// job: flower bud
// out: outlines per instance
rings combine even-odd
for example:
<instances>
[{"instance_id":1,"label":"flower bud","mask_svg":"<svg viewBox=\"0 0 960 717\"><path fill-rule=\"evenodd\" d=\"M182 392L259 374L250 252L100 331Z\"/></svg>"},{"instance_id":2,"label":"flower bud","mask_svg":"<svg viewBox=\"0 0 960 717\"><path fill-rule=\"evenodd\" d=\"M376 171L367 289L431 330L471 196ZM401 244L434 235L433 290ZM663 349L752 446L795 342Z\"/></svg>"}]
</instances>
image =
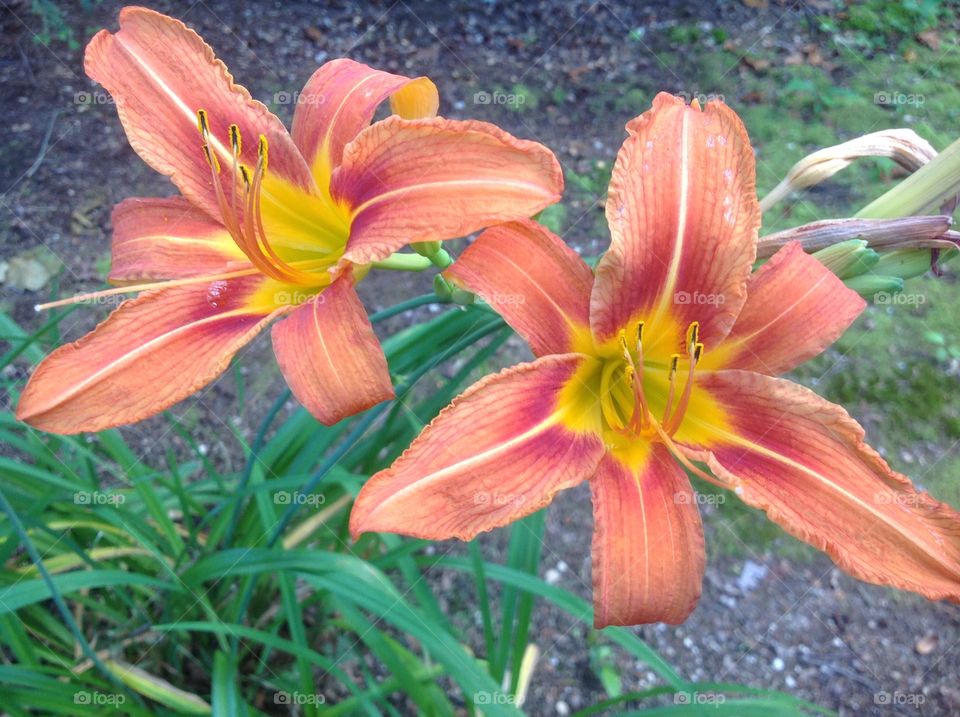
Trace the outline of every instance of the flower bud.
<instances>
[{"instance_id":1,"label":"flower bud","mask_svg":"<svg viewBox=\"0 0 960 717\"><path fill-rule=\"evenodd\" d=\"M880 260L880 255L868 246L868 242L863 239L850 239L812 253L813 257L817 259L841 279L845 280L862 274L873 268Z\"/></svg>"}]
</instances>

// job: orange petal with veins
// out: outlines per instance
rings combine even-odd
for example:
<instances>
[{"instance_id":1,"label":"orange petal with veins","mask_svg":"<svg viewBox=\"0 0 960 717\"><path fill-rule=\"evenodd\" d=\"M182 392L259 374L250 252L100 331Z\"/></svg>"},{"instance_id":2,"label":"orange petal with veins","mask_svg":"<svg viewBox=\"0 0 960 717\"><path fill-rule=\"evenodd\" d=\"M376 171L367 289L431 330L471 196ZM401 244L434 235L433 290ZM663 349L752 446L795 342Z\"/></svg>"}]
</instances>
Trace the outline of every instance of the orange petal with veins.
<instances>
[{"instance_id":1,"label":"orange petal with veins","mask_svg":"<svg viewBox=\"0 0 960 717\"><path fill-rule=\"evenodd\" d=\"M710 101L703 111L663 92L655 98L652 108L627 124L629 136L620 149L613 172L605 211L611 233L611 246L599 263L592 299L592 327L599 341L607 341L632 320L645 320L649 329L669 317L682 327L699 320L701 340L709 352L730 330L746 296L745 285L755 257L760 215L755 188L754 155L744 128L738 116L720 101Z\"/></svg>"},{"instance_id":2,"label":"orange petal with veins","mask_svg":"<svg viewBox=\"0 0 960 717\"><path fill-rule=\"evenodd\" d=\"M704 539L696 498L686 475L663 444L655 444L641 465L629 468L611 455L604 458L590 482L594 511L592 566L594 598L594 623L597 628L613 625L632 625L656 622L680 624L690 615L699 600L705 565Z\"/></svg>"},{"instance_id":3,"label":"orange petal with veins","mask_svg":"<svg viewBox=\"0 0 960 717\"><path fill-rule=\"evenodd\" d=\"M699 385L725 407L732 428L728 431L713 431L709 450L688 450L689 456L707 463L716 476L731 483L743 501L766 512L768 516L796 537L827 553L842 569L862 580L916 592L926 597L960 602L960 513L915 488L907 477L893 471L865 441L863 428L842 409L795 383L747 371L730 370L703 375Z\"/></svg>"},{"instance_id":4,"label":"orange petal with veins","mask_svg":"<svg viewBox=\"0 0 960 717\"><path fill-rule=\"evenodd\" d=\"M537 356L575 351L575 339L586 336L589 329L589 305L593 274L584 261L558 237L547 229L529 219L493 227L483 232L444 274L453 282L481 297L507 321L529 344Z\"/></svg>"},{"instance_id":5,"label":"orange petal with veins","mask_svg":"<svg viewBox=\"0 0 960 717\"><path fill-rule=\"evenodd\" d=\"M340 164L345 145L370 123L378 106L390 96L392 110L403 118L412 119L436 116L439 100L436 86L426 76L413 79L377 70L347 58L340 58L328 62L314 72L298 97L291 132L294 141L311 167L318 186L322 188L328 186L332 170Z\"/></svg>"},{"instance_id":6,"label":"orange petal with veins","mask_svg":"<svg viewBox=\"0 0 960 717\"><path fill-rule=\"evenodd\" d=\"M389 532L429 539L472 539L477 534L514 521L547 505L557 491L576 485L592 474L605 449L597 435L572 432L563 425L563 407L558 404L558 394L584 359L577 354L546 357L502 371L477 382L437 416L392 466L372 477L361 490L351 514L350 531L355 538L365 531Z\"/></svg>"},{"instance_id":7,"label":"orange petal with veins","mask_svg":"<svg viewBox=\"0 0 960 717\"><path fill-rule=\"evenodd\" d=\"M119 283L149 280L175 279L223 273L249 263L224 226L182 197L164 198L129 198L116 205L111 216L113 232L109 281Z\"/></svg>"},{"instance_id":8,"label":"orange petal with veins","mask_svg":"<svg viewBox=\"0 0 960 717\"><path fill-rule=\"evenodd\" d=\"M729 335L716 350L706 352L703 363L703 369L724 368L747 369L770 375L782 374L820 354L840 337L866 306L865 301L815 258L805 253L799 242L792 242L783 247L748 280L746 301Z\"/></svg>"},{"instance_id":9,"label":"orange petal with veins","mask_svg":"<svg viewBox=\"0 0 960 717\"><path fill-rule=\"evenodd\" d=\"M474 121L455 121L441 118L406 120L393 116L370 126L345 147L342 164L333 174L332 195L351 210L351 229L344 258L360 265L384 258L409 243L458 238L492 225L528 217L559 200L563 186L562 171L553 153L541 144L518 139L490 124Z\"/></svg>"},{"instance_id":10,"label":"orange petal with veins","mask_svg":"<svg viewBox=\"0 0 960 717\"><path fill-rule=\"evenodd\" d=\"M197 126L197 110L206 110L215 151L225 172L231 171L229 124L238 124L243 141L241 162L252 168L256 166L258 135L263 134L269 142L269 173L311 194L316 191L310 170L280 120L237 83L201 37L178 20L145 8L127 7L120 11L120 31L113 33L102 29L86 46L85 72L110 92L132 148L154 169L171 178L182 194L213 217L221 217L208 163L202 150L202 139Z\"/></svg>"},{"instance_id":11,"label":"orange petal with veins","mask_svg":"<svg viewBox=\"0 0 960 717\"><path fill-rule=\"evenodd\" d=\"M250 303L262 284L261 276L236 279L151 291L127 301L84 338L56 349L38 366L20 397L16 417L39 429L62 434L95 431L141 420L169 407L206 386L225 370L234 354L249 341L275 316L287 310L284 306L269 313Z\"/></svg>"},{"instance_id":12,"label":"orange petal with veins","mask_svg":"<svg viewBox=\"0 0 960 717\"><path fill-rule=\"evenodd\" d=\"M353 282L349 273L335 281L323 291L294 310L271 329L274 350L283 375L297 399L323 424L331 425L346 417L360 412L394 396L385 356L364 308L353 287Z\"/></svg>"}]
</instances>

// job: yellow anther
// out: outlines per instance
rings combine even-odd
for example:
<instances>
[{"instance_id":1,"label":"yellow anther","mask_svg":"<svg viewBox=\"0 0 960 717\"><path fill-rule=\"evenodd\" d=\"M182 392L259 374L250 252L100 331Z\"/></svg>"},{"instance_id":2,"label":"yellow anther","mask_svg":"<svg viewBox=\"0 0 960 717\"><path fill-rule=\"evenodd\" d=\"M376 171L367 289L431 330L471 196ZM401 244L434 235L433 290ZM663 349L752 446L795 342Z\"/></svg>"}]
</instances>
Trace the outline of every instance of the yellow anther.
<instances>
[{"instance_id":1,"label":"yellow anther","mask_svg":"<svg viewBox=\"0 0 960 717\"><path fill-rule=\"evenodd\" d=\"M229 127L229 133L232 150L235 156L240 156L242 147L242 140L239 128L237 124L231 124Z\"/></svg>"},{"instance_id":2,"label":"yellow anther","mask_svg":"<svg viewBox=\"0 0 960 717\"><path fill-rule=\"evenodd\" d=\"M268 145L266 137L261 134L258 141L258 155L263 164L264 171L266 169L268 161Z\"/></svg>"},{"instance_id":3,"label":"yellow anther","mask_svg":"<svg viewBox=\"0 0 960 717\"><path fill-rule=\"evenodd\" d=\"M250 178L248 170L242 163L239 167L239 171L243 181L246 188L250 188Z\"/></svg>"},{"instance_id":4,"label":"yellow anther","mask_svg":"<svg viewBox=\"0 0 960 717\"><path fill-rule=\"evenodd\" d=\"M644 321L639 321L637 327L637 341L638 347L642 341L643 331L645 323Z\"/></svg>"},{"instance_id":5,"label":"yellow anther","mask_svg":"<svg viewBox=\"0 0 960 717\"><path fill-rule=\"evenodd\" d=\"M205 144L202 147L205 157L208 163L213 169L216 173L220 173L220 167L219 162L215 154L210 149L209 145Z\"/></svg>"},{"instance_id":6,"label":"yellow anther","mask_svg":"<svg viewBox=\"0 0 960 717\"><path fill-rule=\"evenodd\" d=\"M695 345L699 340L699 330L700 326L698 321L693 321L689 326L687 332L687 346L690 347Z\"/></svg>"},{"instance_id":7,"label":"yellow anther","mask_svg":"<svg viewBox=\"0 0 960 717\"><path fill-rule=\"evenodd\" d=\"M624 370L624 375L628 386L632 388L634 384L635 376L635 370L633 366L627 365Z\"/></svg>"},{"instance_id":8,"label":"yellow anther","mask_svg":"<svg viewBox=\"0 0 960 717\"><path fill-rule=\"evenodd\" d=\"M632 363L632 358L628 346L625 331L621 329L618 333L618 342L621 349L622 354L624 358L628 363Z\"/></svg>"},{"instance_id":9,"label":"yellow anther","mask_svg":"<svg viewBox=\"0 0 960 717\"><path fill-rule=\"evenodd\" d=\"M672 354L670 361L670 373L671 375L676 373L678 369L678 364L680 359L680 355L675 353L676 354Z\"/></svg>"},{"instance_id":10,"label":"yellow anther","mask_svg":"<svg viewBox=\"0 0 960 717\"><path fill-rule=\"evenodd\" d=\"M705 346L701 343L696 343L694 349L693 356L693 360L695 364L700 361Z\"/></svg>"},{"instance_id":11,"label":"yellow anther","mask_svg":"<svg viewBox=\"0 0 960 717\"><path fill-rule=\"evenodd\" d=\"M201 134L206 138L209 133L209 129L207 115L206 111L202 109L197 110L198 129Z\"/></svg>"}]
</instances>

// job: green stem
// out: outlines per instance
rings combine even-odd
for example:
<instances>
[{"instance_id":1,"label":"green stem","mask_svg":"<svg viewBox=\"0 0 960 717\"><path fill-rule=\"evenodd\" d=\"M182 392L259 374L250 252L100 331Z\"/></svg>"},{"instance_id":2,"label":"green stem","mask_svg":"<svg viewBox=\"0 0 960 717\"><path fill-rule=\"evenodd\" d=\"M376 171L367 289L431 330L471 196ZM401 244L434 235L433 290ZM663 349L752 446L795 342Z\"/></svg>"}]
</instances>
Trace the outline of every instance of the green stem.
<instances>
[{"instance_id":1,"label":"green stem","mask_svg":"<svg viewBox=\"0 0 960 717\"><path fill-rule=\"evenodd\" d=\"M373 262L372 265L374 268L387 270L419 272L427 269L434 265L431 260L418 254L404 253L394 253L385 259Z\"/></svg>"}]
</instances>

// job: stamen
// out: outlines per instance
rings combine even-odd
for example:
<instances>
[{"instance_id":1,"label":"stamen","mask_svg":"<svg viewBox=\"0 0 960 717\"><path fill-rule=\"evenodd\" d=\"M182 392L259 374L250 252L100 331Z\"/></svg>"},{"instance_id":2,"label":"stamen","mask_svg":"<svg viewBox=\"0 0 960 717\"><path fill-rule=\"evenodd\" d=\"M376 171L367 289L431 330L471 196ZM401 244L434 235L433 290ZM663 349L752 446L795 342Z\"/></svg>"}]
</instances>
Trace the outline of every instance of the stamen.
<instances>
[{"instance_id":1,"label":"stamen","mask_svg":"<svg viewBox=\"0 0 960 717\"><path fill-rule=\"evenodd\" d=\"M258 139L258 156L263 162L263 168L265 173L268 162L268 146L266 136L261 134Z\"/></svg>"},{"instance_id":2,"label":"stamen","mask_svg":"<svg viewBox=\"0 0 960 717\"><path fill-rule=\"evenodd\" d=\"M653 424L659 435L659 436L673 456L690 472L708 482L718 487L726 489L731 489L730 485L721 481L713 476L696 467L683 453L671 438L670 434L654 420Z\"/></svg>"},{"instance_id":3,"label":"stamen","mask_svg":"<svg viewBox=\"0 0 960 717\"><path fill-rule=\"evenodd\" d=\"M248 168L240 162L242 147L242 136L238 125L232 123L228 129L232 157L230 197L228 201L220 176L221 168L219 160L212 148L209 120L205 110L201 109L197 111L197 124L204 141L203 148L204 154L211 168L212 182L224 225L238 246L254 266L262 273L279 281L304 285L321 285L327 278L321 274L305 272L296 269L279 257L269 244L263 226L261 210L260 191L268 162L268 144L265 135L259 135L257 149L258 159L256 168L251 178ZM242 182L243 197L238 200L238 185Z\"/></svg>"},{"instance_id":4,"label":"stamen","mask_svg":"<svg viewBox=\"0 0 960 717\"><path fill-rule=\"evenodd\" d=\"M671 358L669 374L669 383L668 394L663 419L663 424L667 424L669 420L673 404L675 393L675 379L678 367L680 356L679 354L673 354Z\"/></svg>"},{"instance_id":5,"label":"stamen","mask_svg":"<svg viewBox=\"0 0 960 717\"><path fill-rule=\"evenodd\" d=\"M688 330L688 354L689 368L686 383L675 413L670 418L664 427L667 433L672 435L679 427L687 409L692 391L695 367L701 358L704 350L704 345L695 340L699 337L699 322L692 322Z\"/></svg>"},{"instance_id":6,"label":"stamen","mask_svg":"<svg viewBox=\"0 0 960 717\"><path fill-rule=\"evenodd\" d=\"M242 145L242 141L239 128L237 124L231 124L229 127L229 133L232 150L235 157L239 157L241 155Z\"/></svg>"},{"instance_id":7,"label":"stamen","mask_svg":"<svg viewBox=\"0 0 960 717\"><path fill-rule=\"evenodd\" d=\"M209 128L207 114L204 109L197 110L198 125L198 129L200 133L206 137L209 133Z\"/></svg>"}]
</instances>

